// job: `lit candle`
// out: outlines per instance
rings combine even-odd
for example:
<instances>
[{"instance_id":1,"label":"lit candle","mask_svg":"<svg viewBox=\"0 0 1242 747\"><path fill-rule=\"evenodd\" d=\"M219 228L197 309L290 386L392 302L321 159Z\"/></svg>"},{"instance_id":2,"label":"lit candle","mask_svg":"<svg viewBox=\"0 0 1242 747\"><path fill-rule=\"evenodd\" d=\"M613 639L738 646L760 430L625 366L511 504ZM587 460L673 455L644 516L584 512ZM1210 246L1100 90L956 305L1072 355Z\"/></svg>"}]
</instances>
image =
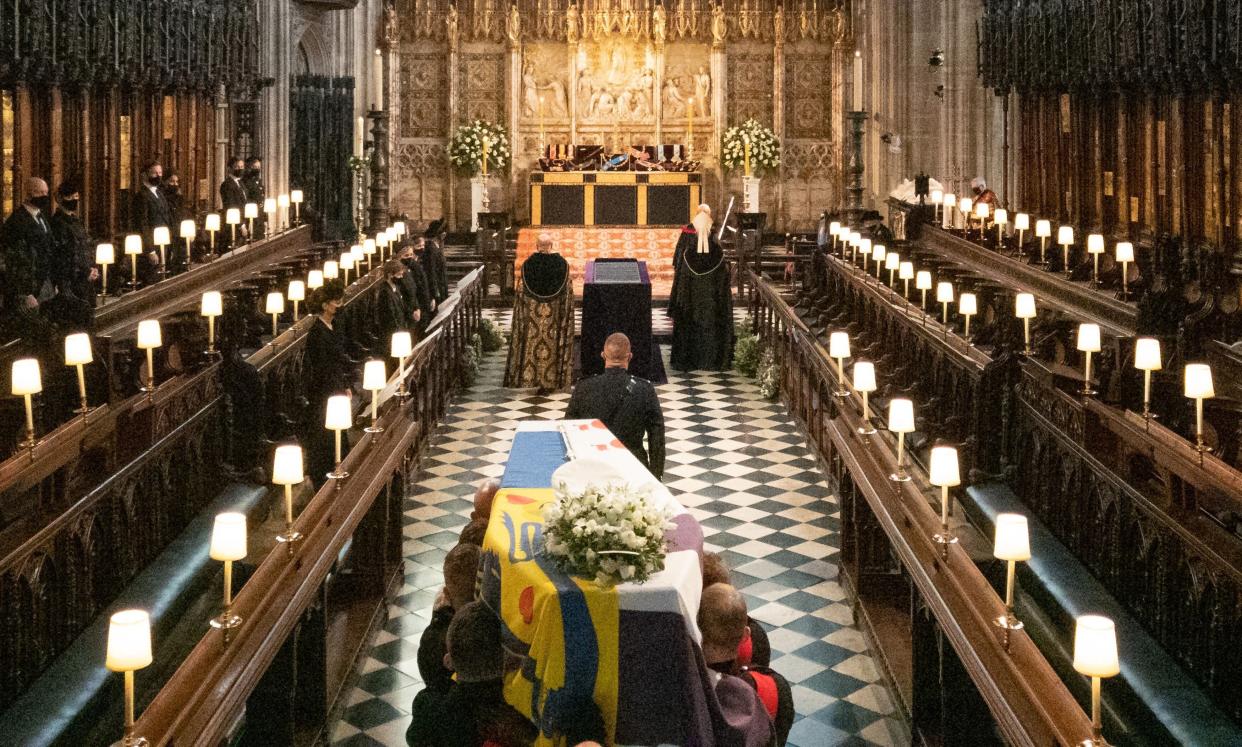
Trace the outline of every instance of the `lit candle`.
<instances>
[{"instance_id":1,"label":"lit candle","mask_svg":"<svg viewBox=\"0 0 1242 747\"><path fill-rule=\"evenodd\" d=\"M861 52L856 50L854 54L854 58L852 82L852 110L856 112L863 112L863 76L861 56Z\"/></svg>"},{"instance_id":2,"label":"lit candle","mask_svg":"<svg viewBox=\"0 0 1242 747\"><path fill-rule=\"evenodd\" d=\"M354 157L361 160L364 156L365 120L361 115L356 120L354 135Z\"/></svg>"},{"instance_id":3,"label":"lit candle","mask_svg":"<svg viewBox=\"0 0 1242 747\"><path fill-rule=\"evenodd\" d=\"M481 174L484 178L487 176L488 156L490 137L484 135L481 145L482 149L481 156Z\"/></svg>"},{"instance_id":4,"label":"lit candle","mask_svg":"<svg viewBox=\"0 0 1242 747\"><path fill-rule=\"evenodd\" d=\"M372 63L372 111L383 111L383 58L382 51L377 48L374 52Z\"/></svg>"},{"instance_id":5,"label":"lit candle","mask_svg":"<svg viewBox=\"0 0 1242 747\"><path fill-rule=\"evenodd\" d=\"M744 173L746 177L751 177L751 144L749 135L743 135L744 151Z\"/></svg>"},{"instance_id":6,"label":"lit candle","mask_svg":"<svg viewBox=\"0 0 1242 747\"><path fill-rule=\"evenodd\" d=\"M688 159L692 150L693 140L693 121L695 113L695 105L694 98L690 97L687 101L687 133L686 154Z\"/></svg>"},{"instance_id":7,"label":"lit candle","mask_svg":"<svg viewBox=\"0 0 1242 747\"><path fill-rule=\"evenodd\" d=\"M538 101L539 105L538 109L539 121L539 135L540 151L542 152L545 146L546 140L544 121L544 106L545 100L544 96L540 95Z\"/></svg>"}]
</instances>

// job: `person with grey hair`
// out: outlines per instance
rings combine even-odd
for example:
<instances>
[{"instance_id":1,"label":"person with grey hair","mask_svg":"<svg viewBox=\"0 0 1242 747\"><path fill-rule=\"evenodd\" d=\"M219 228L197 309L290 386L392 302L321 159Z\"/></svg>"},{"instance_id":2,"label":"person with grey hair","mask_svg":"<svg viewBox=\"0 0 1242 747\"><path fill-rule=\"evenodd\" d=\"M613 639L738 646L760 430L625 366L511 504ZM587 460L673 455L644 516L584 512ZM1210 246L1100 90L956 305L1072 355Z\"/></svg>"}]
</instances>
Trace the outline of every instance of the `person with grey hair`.
<instances>
[{"instance_id":1,"label":"person with grey hair","mask_svg":"<svg viewBox=\"0 0 1242 747\"><path fill-rule=\"evenodd\" d=\"M987 204L994 208L999 206L999 199L996 193L988 187L985 179L981 176L977 176L971 180L971 189L974 196L974 202Z\"/></svg>"},{"instance_id":2,"label":"person with grey hair","mask_svg":"<svg viewBox=\"0 0 1242 747\"><path fill-rule=\"evenodd\" d=\"M708 205L702 205L690 225L684 228L675 250L674 277L669 299L668 312L673 321L673 342L670 354L670 364L679 371L700 370L724 370L731 367L733 343L732 295L730 284L731 268L720 245L712 234L713 219Z\"/></svg>"},{"instance_id":3,"label":"person with grey hair","mask_svg":"<svg viewBox=\"0 0 1242 747\"><path fill-rule=\"evenodd\" d=\"M511 336L504 385L517 388L536 388L541 394L568 386L571 380L574 336L574 298L573 285L567 261L554 250L554 239L547 233L538 236L537 251L521 265L521 291L515 300Z\"/></svg>"},{"instance_id":4,"label":"person with grey hair","mask_svg":"<svg viewBox=\"0 0 1242 747\"><path fill-rule=\"evenodd\" d=\"M52 208L48 185L42 178L32 177L25 180L23 201L6 220L0 230L0 246L3 250L5 276L3 294L6 306L11 310L21 307L32 309L37 307L45 284L49 279L49 269L53 243L51 224ZM44 299L51 293L44 293Z\"/></svg>"}]
</instances>

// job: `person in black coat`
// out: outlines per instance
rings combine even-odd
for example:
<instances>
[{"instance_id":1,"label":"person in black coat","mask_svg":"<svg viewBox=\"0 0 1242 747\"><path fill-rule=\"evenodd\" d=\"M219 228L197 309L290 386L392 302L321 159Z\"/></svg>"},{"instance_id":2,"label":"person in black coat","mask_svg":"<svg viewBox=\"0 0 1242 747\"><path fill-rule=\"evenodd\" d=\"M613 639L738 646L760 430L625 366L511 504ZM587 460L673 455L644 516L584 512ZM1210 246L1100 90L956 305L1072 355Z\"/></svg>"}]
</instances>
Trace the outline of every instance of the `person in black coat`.
<instances>
[{"instance_id":1,"label":"person in black coat","mask_svg":"<svg viewBox=\"0 0 1242 747\"><path fill-rule=\"evenodd\" d=\"M261 170L262 162L260 158L253 156L247 160L245 174L241 181L245 194L245 203L255 203L262 211L265 198L265 186L263 182ZM260 216L255 222L255 238L261 238L264 234L264 229L266 217L265 213L260 212Z\"/></svg>"},{"instance_id":2,"label":"person in black coat","mask_svg":"<svg viewBox=\"0 0 1242 747\"><path fill-rule=\"evenodd\" d=\"M304 389L307 405L303 426L302 440L305 445L310 476L316 487L321 486L334 465L334 436L323 427L328 397L338 394L350 395L352 371L343 335L334 328L334 322L344 296L344 289L339 281L330 281L313 293L308 303L308 309L317 316L308 333L304 351L303 366ZM342 449L348 449L347 433L345 439Z\"/></svg>"},{"instance_id":3,"label":"person in black coat","mask_svg":"<svg viewBox=\"0 0 1242 747\"><path fill-rule=\"evenodd\" d=\"M416 240L414 245L415 253L423 269L429 283L431 296L436 307L448 298L448 287L444 255L438 239L421 237Z\"/></svg>"},{"instance_id":4,"label":"person in black coat","mask_svg":"<svg viewBox=\"0 0 1242 747\"><path fill-rule=\"evenodd\" d=\"M86 229L78 213L80 193L76 185L67 181L59 187L57 194L59 206L51 220L53 251L49 265L51 282L59 293L70 295L92 307L95 307L95 292L92 283L98 278L98 270L95 266L93 248Z\"/></svg>"},{"instance_id":5,"label":"person in black coat","mask_svg":"<svg viewBox=\"0 0 1242 747\"><path fill-rule=\"evenodd\" d=\"M50 217L52 209L48 186L43 179L33 177L26 180L25 187L26 198L7 219L0 230L0 245L3 249L5 275L3 293L6 306L11 310L21 308L36 309L49 277L48 267L53 250ZM50 291L43 294L45 298L51 296Z\"/></svg>"},{"instance_id":6,"label":"person in black coat","mask_svg":"<svg viewBox=\"0 0 1242 747\"><path fill-rule=\"evenodd\" d=\"M606 367L604 373L584 379L576 385L566 410L565 419L598 419L658 478L662 477L665 459L664 421L658 397L650 381L629 374L627 368L632 357L629 338L621 332L610 334L605 342L602 354ZM644 434L647 442L644 449Z\"/></svg>"},{"instance_id":7,"label":"person in black coat","mask_svg":"<svg viewBox=\"0 0 1242 747\"><path fill-rule=\"evenodd\" d=\"M387 355L392 335L396 331L410 329L412 316L406 302L402 286L403 279L407 272L405 265L399 260L390 259L384 265L385 280L380 288L374 305L375 315L375 326L378 350L372 352L382 357Z\"/></svg>"},{"instance_id":8,"label":"person in black coat","mask_svg":"<svg viewBox=\"0 0 1242 747\"><path fill-rule=\"evenodd\" d=\"M425 331L434 315L433 306L434 302L427 277L420 262L414 257L411 249L407 247L402 253L400 258L407 270L402 279L402 287L407 307L410 311L410 316L419 332Z\"/></svg>"},{"instance_id":9,"label":"person in black coat","mask_svg":"<svg viewBox=\"0 0 1242 747\"><path fill-rule=\"evenodd\" d=\"M143 172L143 185L137 189L134 197L132 221L134 232L142 234L145 246L154 250L153 232L154 228L162 226L173 230L173 219L170 206L163 193L163 172L161 164L154 162L145 165Z\"/></svg>"},{"instance_id":10,"label":"person in black coat","mask_svg":"<svg viewBox=\"0 0 1242 747\"><path fill-rule=\"evenodd\" d=\"M244 236L248 229L244 217L244 206L247 201L246 192L242 180L245 175L245 167L243 159L234 156L229 163L229 170L219 189L221 208L220 214L223 228L217 242L218 250L221 254L232 248L232 229L223 223L227 216L227 211L232 208L236 208L243 217L243 222L236 228L239 239Z\"/></svg>"}]
</instances>

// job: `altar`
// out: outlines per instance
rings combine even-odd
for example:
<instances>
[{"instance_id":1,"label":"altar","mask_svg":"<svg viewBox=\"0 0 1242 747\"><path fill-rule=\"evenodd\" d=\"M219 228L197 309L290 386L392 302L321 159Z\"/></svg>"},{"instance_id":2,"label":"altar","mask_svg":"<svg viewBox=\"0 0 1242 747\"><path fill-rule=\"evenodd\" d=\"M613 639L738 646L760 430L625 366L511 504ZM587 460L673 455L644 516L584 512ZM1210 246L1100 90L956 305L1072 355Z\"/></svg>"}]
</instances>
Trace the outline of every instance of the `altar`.
<instances>
[{"instance_id":1,"label":"altar","mask_svg":"<svg viewBox=\"0 0 1242 747\"><path fill-rule=\"evenodd\" d=\"M689 222L695 208L701 202L702 174L698 172L584 171L555 172L532 171L529 175L531 226L680 226Z\"/></svg>"}]
</instances>

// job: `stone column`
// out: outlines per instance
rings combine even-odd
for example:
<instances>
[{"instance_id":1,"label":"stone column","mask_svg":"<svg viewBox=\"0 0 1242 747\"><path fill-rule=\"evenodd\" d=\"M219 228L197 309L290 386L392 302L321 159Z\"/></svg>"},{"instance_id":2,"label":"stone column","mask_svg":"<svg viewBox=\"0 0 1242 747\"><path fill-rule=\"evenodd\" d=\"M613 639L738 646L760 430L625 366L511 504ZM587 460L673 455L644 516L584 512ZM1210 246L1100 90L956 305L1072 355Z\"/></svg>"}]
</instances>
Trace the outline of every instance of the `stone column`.
<instances>
[{"instance_id":1,"label":"stone column","mask_svg":"<svg viewBox=\"0 0 1242 747\"><path fill-rule=\"evenodd\" d=\"M708 140L707 148L694 150L694 158L706 161L705 155L714 159L714 169L716 176L716 193L715 198L720 199L725 191L725 177L719 162L719 137L724 132L727 79L727 59L724 39L718 39L713 42L710 54L710 68L712 80L711 107L710 113L714 136ZM710 202L708 195L703 195L703 202Z\"/></svg>"},{"instance_id":2,"label":"stone column","mask_svg":"<svg viewBox=\"0 0 1242 747\"><path fill-rule=\"evenodd\" d=\"M449 57L448 72L448 128L447 137L451 139L459 123L460 117L460 109L458 101L458 92L459 42L455 24L450 29L447 40ZM447 161L447 142L446 140L447 196L447 220L451 226L459 226L457 211L456 188L457 175L452 163Z\"/></svg>"},{"instance_id":3,"label":"stone column","mask_svg":"<svg viewBox=\"0 0 1242 747\"><path fill-rule=\"evenodd\" d=\"M521 147L522 140L518 129L521 115L522 46L519 40L515 42L511 41L509 48L509 65L507 86L508 126L510 140L509 193L512 197L504 209L515 209L518 190L519 171L516 165L516 159L524 153Z\"/></svg>"},{"instance_id":4,"label":"stone column","mask_svg":"<svg viewBox=\"0 0 1242 747\"><path fill-rule=\"evenodd\" d=\"M774 48L772 113L772 128L779 142L783 145L786 139L784 109L784 35L783 12L778 8L773 22ZM785 161L782 157L781 165L775 177L775 187L772 191L775 199L775 210L771 212L775 217L774 223L778 226L784 226L783 199Z\"/></svg>"},{"instance_id":5,"label":"stone column","mask_svg":"<svg viewBox=\"0 0 1242 747\"><path fill-rule=\"evenodd\" d=\"M260 51L260 67L263 75L272 79L274 83L260 92L260 147L257 155L263 159L265 187L268 195L272 196L289 192L289 155L291 63L292 15L297 12L291 0L276 0L259 4L259 27L264 29Z\"/></svg>"}]
</instances>

